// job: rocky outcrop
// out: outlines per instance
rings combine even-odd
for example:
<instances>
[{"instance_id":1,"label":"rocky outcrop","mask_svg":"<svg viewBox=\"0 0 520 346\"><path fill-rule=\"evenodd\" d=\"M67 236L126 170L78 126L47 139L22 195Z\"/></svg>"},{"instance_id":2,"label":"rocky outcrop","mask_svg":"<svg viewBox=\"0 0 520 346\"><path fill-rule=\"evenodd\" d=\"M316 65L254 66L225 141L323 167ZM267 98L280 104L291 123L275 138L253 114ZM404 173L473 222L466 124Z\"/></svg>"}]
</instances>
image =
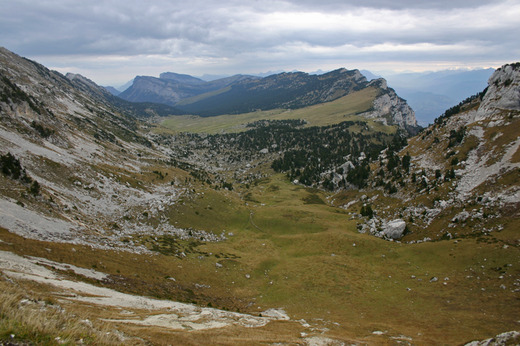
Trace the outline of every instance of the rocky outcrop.
<instances>
[{"instance_id":1,"label":"rocky outcrop","mask_svg":"<svg viewBox=\"0 0 520 346\"><path fill-rule=\"evenodd\" d=\"M367 85L371 87L375 87L380 89L380 94L374 101L372 110L361 115L365 117L378 120L390 125L396 125L413 133L420 128L417 123L413 109L407 104L405 100L399 97L396 93L394 89L388 87L386 80L381 78L372 81Z\"/></svg>"},{"instance_id":2,"label":"rocky outcrop","mask_svg":"<svg viewBox=\"0 0 520 346\"><path fill-rule=\"evenodd\" d=\"M374 217L358 227L360 231L394 240L394 221L385 221L399 218L407 221L411 237L403 237L406 242L419 242L434 239L451 239L477 233L488 234L508 227L494 221L500 218L512 218L514 223L519 216L520 194L520 183L518 179L520 144L518 129L520 122L520 62L501 67L489 78L489 86L483 91L450 108L419 136L410 139L399 155L402 160L407 156L410 161L409 169L395 174L387 168L390 162L387 157L380 156L380 164L375 166L370 184L373 188L402 200L395 209L373 202ZM402 180L392 191L395 176ZM429 205L420 200L427 196L433 203ZM378 86L385 87L381 80Z\"/></svg>"},{"instance_id":3,"label":"rocky outcrop","mask_svg":"<svg viewBox=\"0 0 520 346\"><path fill-rule=\"evenodd\" d=\"M480 341L472 341L464 346L480 346L503 345L514 345L520 343L520 332L516 331L508 331L510 332L505 332L495 336L495 337Z\"/></svg>"},{"instance_id":4,"label":"rocky outcrop","mask_svg":"<svg viewBox=\"0 0 520 346\"><path fill-rule=\"evenodd\" d=\"M401 219L396 219L389 221L375 216L359 226L360 233L367 233L382 238L393 241L401 239L405 235L407 228L406 222Z\"/></svg>"},{"instance_id":5,"label":"rocky outcrop","mask_svg":"<svg viewBox=\"0 0 520 346\"><path fill-rule=\"evenodd\" d=\"M481 121L495 114L510 111L520 111L520 63L513 64L506 65L496 70L490 78L488 82L488 86L478 110L474 115L473 121Z\"/></svg>"}]
</instances>

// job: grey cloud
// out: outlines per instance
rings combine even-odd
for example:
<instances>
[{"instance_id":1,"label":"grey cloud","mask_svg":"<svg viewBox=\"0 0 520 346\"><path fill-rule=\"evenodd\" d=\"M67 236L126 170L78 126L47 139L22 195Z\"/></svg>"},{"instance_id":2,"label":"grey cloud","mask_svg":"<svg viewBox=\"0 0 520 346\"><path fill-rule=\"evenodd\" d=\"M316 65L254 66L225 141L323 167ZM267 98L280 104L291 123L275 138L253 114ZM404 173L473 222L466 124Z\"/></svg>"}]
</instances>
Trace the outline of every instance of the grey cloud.
<instances>
[{"instance_id":1,"label":"grey cloud","mask_svg":"<svg viewBox=\"0 0 520 346\"><path fill-rule=\"evenodd\" d=\"M518 0L485 1L445 0L422 1L410 0L321 0L254 1L222 0L218 2L206 0L177 1L159 0L147 2L135 0L111 0L102 2L67 0L42 1L0 0L0 44L18 53L29 57L62 56L82 58L92 64L90 57L117 56L126 57L136 64L145 56L161 56L163 60L187 63L200 68L236 68L235 72L247 72L240 67L278 69L293 64L293 68L310 64L361 60L366 61L456 60L457 62L474 59L509 59L520 55L517 33L519 29L520 5ZM167 64L156 59L155 64ZM463 51L456 47L467 47Z\"/></svg>"},{"instance_id":2,"label":"grey cloud","mask_svg":"<svg viewBox=\"0 0 520 346\"><path fill-rule=\"evenodd\" d=\"M290 2L297 6L301 6L309 8L324 9L331 9L359 7L366 7L380 9L391 9L395 10L410 9L439 9L443 10L450 9L454 9L472 8L488 4L494 1L484 0L474 0L470 1L464 0L431 0L427 1L415 0L399 0L395 1L381 0L322 0L318 2L313 0L291 0Z\"/></svg>"},{"instance_id":3,"label":"grey cloud","mask_svg":"<svg viewBox=\"0 0 520 346\"><path fill-rule=\"evenodd\" d=\"M248 23L254 23L259 13L269 12L259 9L258 2L220 2L218 6L212 2L194 1L187 3L163 1L155 1L152 6L137 1L132 3L118 1L104 2L93 6L87 2L56 1L52 3L45 2L33 3L25 8L21 5L15 5L7 16L20 19L14 22L2 20L1 29L14 35L6 40L28 52L35 53L37 49L44 54L51 52L85 54L141 54L145 51L154 54L164 53L157 41L166 40L175 40L211 46L219 53L226 51L232 52L250 48L298 40L328 46L334 46L346 41L367 45L388 41L408 42L453 40L453 31L440 27L416 28L412 30L400 30L394 27L387 30L368 30L364 32L336 29L322 30L318 27L300 28L287 28L273 32L268 28L255 28L253 32L248 30ZM417 7L416 3L426 3L433 7L442 7L447 9L449 3L453 6L468 2L454 1L389 1L370 0L362 2L363 6L371 6L379 8L405 8ZM347 6L354 7L360 1L341 1L327 0L319 2L319 7L335 6L341 4L340 8ZM299 9L315 8L314 1L299 1L292 4ZM268 4L272 10L289 9L288 2L272 2ZM22 41L17 37L16 33L23 37ZM396 14L388 13L389 17Z\"/></svg>"}]
</instances>

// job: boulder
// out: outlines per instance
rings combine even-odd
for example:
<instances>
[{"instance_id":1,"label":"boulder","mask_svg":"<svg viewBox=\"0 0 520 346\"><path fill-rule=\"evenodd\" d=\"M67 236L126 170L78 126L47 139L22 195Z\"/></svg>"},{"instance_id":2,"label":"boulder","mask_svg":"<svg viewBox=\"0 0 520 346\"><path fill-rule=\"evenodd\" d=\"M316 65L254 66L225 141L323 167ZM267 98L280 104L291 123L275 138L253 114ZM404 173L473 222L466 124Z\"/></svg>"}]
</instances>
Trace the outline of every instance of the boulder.
<instances>
[{"instance_id":1,"label":"boulder","mask_svg":"<svg viewBox=\"0 0 520 346\"><path fill-rule=\"evenodd\" d=\"M401 238L406 228L406 223L404 220L400 219L396 219L389 222L384 226L383 233L387 238L390 238L396 240Z\"/></svg>"}]
</instances>

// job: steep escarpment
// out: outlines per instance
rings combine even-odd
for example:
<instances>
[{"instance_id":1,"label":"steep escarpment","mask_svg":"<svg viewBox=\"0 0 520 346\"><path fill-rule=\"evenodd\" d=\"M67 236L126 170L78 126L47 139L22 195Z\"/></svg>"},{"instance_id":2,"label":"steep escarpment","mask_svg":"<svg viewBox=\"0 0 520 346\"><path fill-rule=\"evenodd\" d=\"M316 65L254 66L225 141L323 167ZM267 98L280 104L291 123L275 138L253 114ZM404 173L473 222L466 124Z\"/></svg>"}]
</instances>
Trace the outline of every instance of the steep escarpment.
<instances>
[{"instance_id":1,"label":"steep escarpment","mask_svg":"<svg viewBox=\"0 0 520 346\"><path fill-rule=\"evenodd\" d=\"M396 125L404 129L413 134L416 134L420 128L417 123L414 112L411 107L407 104L405 100L398 96L395 91L387 86L387 82L381 78L372 81L367 85L370 87L375 87L380 90L379 95L373 102L373 109L360 115L369 118L377 119L385 124Z\"/></svg>"}]
</instances>

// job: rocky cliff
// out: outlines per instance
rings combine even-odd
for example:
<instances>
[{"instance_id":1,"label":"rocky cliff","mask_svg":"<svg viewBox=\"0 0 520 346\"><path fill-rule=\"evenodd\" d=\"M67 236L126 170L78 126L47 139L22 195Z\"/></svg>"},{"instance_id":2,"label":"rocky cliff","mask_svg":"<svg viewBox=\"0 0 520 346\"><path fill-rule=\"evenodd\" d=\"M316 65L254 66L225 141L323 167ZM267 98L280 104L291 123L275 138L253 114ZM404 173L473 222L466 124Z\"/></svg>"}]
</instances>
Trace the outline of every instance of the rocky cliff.
<instances>
[{"instance_id":1,"label":"rocky cliff","mask_svg":"<svg viewBox=\"0 0 520 346\"><path fill-rule=\"evenodd\" d=\"M495 117L500 121L502 116L508 112L514 114L520 110L520 63L506 65L495 71L488 81L488 86L483 99L473 119L468 119L471 121L479 121Z\"/></svg>"},{"instance_id":2,"label":"rocky cliff","mask_svg":"<svg viewBox=\"0 0 520 346\"><path fill-rule=\"evenodd\" d=\"M394 125L394 124L406 129L415 134L419 128L415 117L415 113L411 107L407 104L405 100L399 97L393 89L388 87L386 80L381 78L371 81L367 86L379 88L380 92L379 96L373 101L373 109L360 115L379 120L386 124Z\"/></svg>"}]
</instances>

